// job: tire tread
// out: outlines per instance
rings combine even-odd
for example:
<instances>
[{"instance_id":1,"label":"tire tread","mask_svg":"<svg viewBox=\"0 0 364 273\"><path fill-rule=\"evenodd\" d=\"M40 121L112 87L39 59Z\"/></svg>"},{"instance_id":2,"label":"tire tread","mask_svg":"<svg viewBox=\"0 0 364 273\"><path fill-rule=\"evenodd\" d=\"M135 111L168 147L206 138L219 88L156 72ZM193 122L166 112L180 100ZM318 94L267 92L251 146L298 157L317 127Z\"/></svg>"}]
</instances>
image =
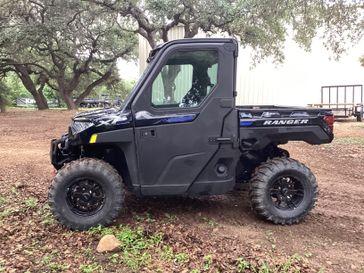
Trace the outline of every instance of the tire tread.
<instances>
[{"instance_id":1,"label":"tire tread","mask_svg":"<svg viewBox=\"0 0 364 273\"><path fill-rule=\"evenodd\" d=\"M75 223L70 221L64 216L55 200L57 190L61 190L62 182L69 173L87 169L93 169L104 174L102 175L109 178L109 183L111 183L116 195L118 197L112 205L112 207L98 224L105 226L111 224L118 215L122 208L122 203L124 199L125 192L123 186L122 179L117 171L108 163L99 159L87 158L83 158L78 160L72 161L66 164L60 169L50 185L48 193L48 203L55 218L62 224L68 228L74 230L86 230L92 226L80 223Z\"/></svg>"},{"instance_id":2,"label":"tire tread","mask_svg":"<svg viewBox=\"0 0 364 273\"><path fill-rule=\"evenodd\" d=\"M280 157L268 159L268 160L257 167L252 176L250 183L250 189L249 193L252 209L262 218L276 224L287 225L298 223L303 220L308 213L314 208L318 195L318 186L315 177L309 168L302 163L291 158ZM269 181L273 175L285 169L291 169L299 171L305 175L310 183L313 194L313 197L309 204L308 208L306 209L300 214L294 217L288 218L283 218L272 213L271 212L264 201L266 188Z\"/></svg>"}]
</instances>

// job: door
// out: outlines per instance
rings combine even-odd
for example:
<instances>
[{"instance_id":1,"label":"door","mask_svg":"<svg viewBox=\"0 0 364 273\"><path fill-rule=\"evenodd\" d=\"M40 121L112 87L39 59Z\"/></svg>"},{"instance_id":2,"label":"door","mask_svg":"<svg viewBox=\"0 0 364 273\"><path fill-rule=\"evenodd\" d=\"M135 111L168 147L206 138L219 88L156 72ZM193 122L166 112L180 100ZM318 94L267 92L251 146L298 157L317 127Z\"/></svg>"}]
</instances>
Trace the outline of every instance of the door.
<instances>
[{"instance_id":1,"label":"door","mask_svg":"<svg viewBox=\"0 0 364 273\"><path fill-rule=\"evenodd\" d=\"M135 134L137 149L139 179L142 195L176 195L185 194L216 153L220 146L215 140L220 137L223 131L224 118L231 112L234 104L233 87L234 64L235 60L231 46L226 48L225 43L190 43L172 44L161 49L152 64L154 67L134 100L132 107L135 124Z\"/></svg>"}]
</instances>

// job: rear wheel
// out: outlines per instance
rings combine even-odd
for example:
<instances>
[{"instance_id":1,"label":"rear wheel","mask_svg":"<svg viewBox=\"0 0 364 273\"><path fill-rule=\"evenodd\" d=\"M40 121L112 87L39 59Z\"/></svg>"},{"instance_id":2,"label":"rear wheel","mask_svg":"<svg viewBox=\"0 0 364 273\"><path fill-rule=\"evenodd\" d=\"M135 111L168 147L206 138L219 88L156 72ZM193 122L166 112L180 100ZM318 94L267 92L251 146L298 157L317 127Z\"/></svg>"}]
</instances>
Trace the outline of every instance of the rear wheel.
<instances>
[{"instance_id":1,"label":"rear wheel","mask_svg":"<svg viewBox=\"0 0 364 273\"><path fill-rule=\"evenodd\" d=\"M124 197L124 192L122 186L122 179L114 168L109 164L104 161L95 159L80 159L69 163L59 170L52 183L49 190L49 204L55 216L59 221L70 229L79 230L85 230L96 225L108 225L116 218L121 208Z\"/></svg>"},{"instance_id":2,"label":"rear wheel","mask_svg":"<svg viewBox=\"0 0 364 273\"><path fill-rule=\"evenodd\" d=\"M290 158L275 158L263 163L256 169L251 181L250 196L252 207L257 214L265 219L278 224L291 224L300 222L314 206L317 199L318 194L316 178L310 170L306 166L299 162Z\"/></svg>"}]
</instances>

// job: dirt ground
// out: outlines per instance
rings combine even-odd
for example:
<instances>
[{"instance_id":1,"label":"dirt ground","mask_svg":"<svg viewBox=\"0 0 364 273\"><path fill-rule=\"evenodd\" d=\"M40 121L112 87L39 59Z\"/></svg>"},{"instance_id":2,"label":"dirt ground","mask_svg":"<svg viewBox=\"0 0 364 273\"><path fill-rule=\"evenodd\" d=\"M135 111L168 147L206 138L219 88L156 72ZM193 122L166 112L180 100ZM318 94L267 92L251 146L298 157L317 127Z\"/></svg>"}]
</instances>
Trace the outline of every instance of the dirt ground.
<instances>
[{"instance_id":1,"label":"dirt ground","mask_svg":"<svg viewBox=\"0 0 364 273\"><path fill-rule=\"evenodd\" d=\"M150 234L162 234L161 241L155 242L143 250L149 258L144 261L127 260L124 252L109 254L97 254L96 246L103 231L95 229L87 232L71 232L54 221L47 206L47 190L52 177L53 169L49 161L49 140L58 137L65 131L74 113L65 111L12 111L0 116L0 272L127 272L134 271L157 272L250 272L364 272L364 123L353 122L335 122L336 140L330 145L312 146L302 143L291 143L286 146L292 157L301 161L311 168L317 177L320 190L319 200L315 208L302 223L291 226L276 226L258 219L250 209L247 193L243 191L215 197L187 198L151 198L139 199L129 194L126 199L125 210L108 232L119 232L127 227L131 230L143 228L142 238L152 238Z\"/></svg>"}]
</instances>

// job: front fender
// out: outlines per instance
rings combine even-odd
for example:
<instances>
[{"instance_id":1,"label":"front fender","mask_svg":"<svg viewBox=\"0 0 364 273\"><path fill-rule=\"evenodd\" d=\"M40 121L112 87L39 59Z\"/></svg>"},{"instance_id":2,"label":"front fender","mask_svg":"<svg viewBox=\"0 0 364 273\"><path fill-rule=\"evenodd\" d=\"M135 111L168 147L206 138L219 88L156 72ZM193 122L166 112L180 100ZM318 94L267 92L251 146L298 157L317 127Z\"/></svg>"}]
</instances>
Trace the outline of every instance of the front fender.
<instances>
[{"instance_id":1,"label":"front fender","mask_svg":"<svg viewBox=\"0 0 364 273\"><path fill-rule=\"evenodd\" d=\"M100 144L129 143L133 143L134 139L134 137L133 128L129 128L125 129L115 130L97 133L92 134L89 138L88 144L92 145L95 144ZM94 140L92 141L90 143L90 140Z\"/></svg>"}]
</instances>

